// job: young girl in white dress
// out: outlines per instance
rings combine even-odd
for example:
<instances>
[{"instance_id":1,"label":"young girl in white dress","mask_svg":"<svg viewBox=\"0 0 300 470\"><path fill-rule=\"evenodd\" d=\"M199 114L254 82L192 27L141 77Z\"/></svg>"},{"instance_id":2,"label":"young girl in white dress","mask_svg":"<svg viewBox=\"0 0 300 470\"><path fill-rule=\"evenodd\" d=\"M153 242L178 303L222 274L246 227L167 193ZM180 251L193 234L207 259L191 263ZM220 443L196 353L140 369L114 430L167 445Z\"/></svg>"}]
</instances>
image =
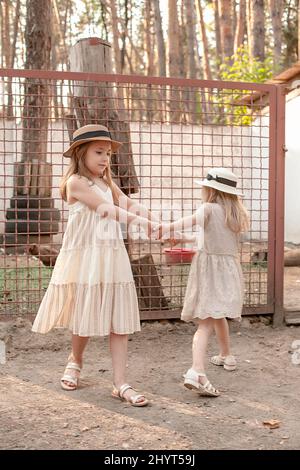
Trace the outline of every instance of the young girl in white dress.
<instances>
[{"instance_id":1,"label":"young girl in white dress","mask_svg":"<svg viewBox=\"0 0 300 470\"><path fill-rule=\"evenodd\" d=\"M114 384L112 396L126 401L135 406L146 406L148 402L144 395L138 394L125 380L128 335L140 330L139 310L135 285L129 259L124 242L119 221L129 224L136 223L143 227L149 237L156 224L154 215L144 207L127 197L112 180L110 169L110 156L122 144L111 139L108 129L100 125L87 125L75 131L72 144L63 156L70 158L70 166L62 181L61 188L61 196L69 204L69 217L60 252L54 267L50 283L40 305L32 330L41 333L46 333L54 327L68 327L72 333L72 350L61 383L63 390L75 390L78 386L84 350L90 336L109 336L112 359ZM136 211L144 212L145 217L137 216Z\"/></svg>"},{"instance_id":2,"label":"young girl in white dress","mask_svg":"<svg viewBox=\"0 0 300 470\"><path fill-rule=\"evenodd\" d=\"M208 341L212 330L215 330L220 350L219 355L211 357L211 361L214 365L222 366L229 371L236 369L236 361L230 351L229 330L226 318L240 319L243 305L244 286L242 272L239 260L239 234L249 229L249 219L248 214L240 199L241 194L237 189L237 178L230 170L223 168L214 168L209 171L205 180L195 182L202 186L202 197L203 203L193 215L182 218L173 223L160 225L156 232L157 239L165 236L173 238L175 230L186 230L195 225L200 226L201 242L198 250L192 260L181 318L182 320L197 322L198 327L193 340L193 361L192 366L185 375L184 384L186 388L194 390L201 394L211 396L218 396L219 392L207 379L205 371L205 360Z\"/></svg>"}]
</instances>

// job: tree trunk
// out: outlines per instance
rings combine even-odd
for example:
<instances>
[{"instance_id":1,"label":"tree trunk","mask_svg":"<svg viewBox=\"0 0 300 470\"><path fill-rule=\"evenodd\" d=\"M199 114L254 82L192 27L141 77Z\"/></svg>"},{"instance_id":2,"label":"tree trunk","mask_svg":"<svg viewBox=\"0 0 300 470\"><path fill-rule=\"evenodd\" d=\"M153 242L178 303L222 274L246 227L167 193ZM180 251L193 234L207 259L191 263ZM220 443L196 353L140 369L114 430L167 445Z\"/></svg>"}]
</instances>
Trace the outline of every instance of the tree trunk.
<instances>
[{"instance_id":1,"label":"tree trunk","mask_svg":"<svg viewBox=\"0 0 300 470\"><path fill-rule=\"evenodd\" d=\"M145 41L146 49L147 65L146 72L148 76L154 76L154 58L152 38L152 32L151 9L151 0L145 0L145 16L144 14L145 21ZM147 119L150 124L153 121L155 100L153 100L153 94L152 90L151 85L147 85L146 107Z\"/></svg>"},{"instance_id":2,"label":"tree trunk","mask_svg":"<svg viewBox=\"0 0 300 470\"><path fill-rule=\"evenodd\" d=\"M75 113L80 126L93 123L99 123L107 126L111 132L113 138L124 143L118 153L112 157L112 171L116 178L116 181L125 194L129 194L138 192L138 182L133 162L130 133L130 129L128 123L125 113L125 102L120 100L120 96L115 97L111 83L103 82L92 82L86 83L78 82L74 82L74 88L73 92ZM98 38L80 39L70 50L70 71L111 74L112 70L111 48L110 44Z\"/></svg>"},{"instance_id":3,"label":"tree trunk","mask_svg":"<svg viewBox=\"0 0 300 470\"><path fill-rule=\"evenodd\" d=\"M221 36L222 56L222 60L233 55L233 47L234 43L233 34L233 25L232 20L233 22L232 11L232 0L219 0L220 10L220 26Z\"/></svg>"},{"instance_id":4,"label":"tree trunk","mask_svg":"<svg viewBox=\"0 0 300 470\"><path fill-rule=\"evenodd\" d=\"M4 3L4 54L6 67L10 66L10 55L11 50L10 41L10 2L9 0L5 0Z\"/></svg>"},{"instance_id":5,"label":"tree trunk","mask_svg":"<svg viewBox=\"0 0 300 470\"><path fill-rule=\"evenodd\" d=\"M11 59L10 58L10 53L11 49L10 42L10 0L5 0L1 5L1 13L2 35L2 63L4 68L10 68ZM4 89L8 96L11 91L9 85L11 82L11 77L7 81L3 78ZM4 106L3 113L4 111L4 116L9 116L10 112L8 104Z\"/></svg>"},{"instance_id":6,"label":"tree trunk","mask_svg":"<svg viewBox=\"0 0 300 470\"><path fill-rule=\"evenodd\" d=\"M216 58L217 66L221 64L222 62L222 51L221 40L220 21L219 4L219 0L213 0L214 13L215 29L216 50Z\"/></svg>"},{"instance_id":7,"label":"tree trunk","mask_svg":"<svg viewBox=\"0 0 300 470\"><path fill-rule=\"evenodd\" d=\"M195 19L194 0L185 0L186 14L186 30L187 36L188 58L188 78L195 78L196 76L195 48L196 39L195 36Z\"/></svg>"},{"instance_id":8,"label":"tree trunk","mask_svg":"<svg viewBox=\"0 0 300 470\"><path fill-rule=\"evenodd\" d=\"M246 19L246 0L240 0L239 3L239 7L237 20L237 24L234 43L234 52L235 52L243 45L245 33Z\"/></svg>"},{"instance_id":9,"label":"tree trunk","mask_svg":"<svg viewBox=\"0 0 300 470\"><path fill-rule=\"evenodd\" d=\"M247 9L248 19L247 23L248 29L248 40L250 56L253 58L256 58L263 62L265 58L265 27L264 0L247 0Z\"/></svg>"},{"instance_id":10,"label":"tree trunk","mask_svg":"<svg viewBox=\"0 0 300 470\"><path fill-rule=\"evenodd\" d=\"M64 43L63 34L61 30L61 24L57 4L56 0L52 0L53 17L52 28L52 39L51 62L51 70L57 70L58 63L63 61L60 55L60 50ZM54 112L55 119L58 120L63 113L63 103L58 103L58 85L55 81L52 86L52 100Z\"/></svg>"},{"instance_id":11,"label":"tree trunk","mask_svg":"<svg viewBox=\"0 0 300 470\"><path fill-rule=\"evenodd\" d=\"M180 77L180 49L182 48L179 42L179 25L177 7L177 0L168 0L168 4L169 24L168 29L169 51L169 77Z\"/></svg>"},{"instance_id":12,"label":"tree trunk","mask_svg":"<svg viewBox=\"0 0 300 470\"><path fill-rule=\"evenodd\" d=\"M154 11L154 23L157 45L158 59L157 57L158 62L158 66L159 76L164 77L166 76L166 50L162 26L162 20L160 8L160 4L159 0L152 0L152 3ZM162 87L160 95L161 95L161 100L158 101L160 109L160 119L163 123L166 118L166 94L165 87Z\"/></svg>"},{"instance_id":13,"label":"tree trunk","mask_svg":"<svg viewBox=\"0 0 300 470\"><path fill-rule=\"evenodd\" d=\"M68 19L71 13L71 0L66 0L65 8L64 9L61 14L60 18L64 18L62 19L64 20L60 21L61 25L61 31L63 43L63 49L61 54L62 66L62 67L66 66L67 68L68 58L69 47L67 44L68 21ZM62 97L63 93L61 93Z\"/></svg>"},{"instance_id":14,"label":"tree trunk","mask_svg":"<svg viewBox=\"0 0 300 470\"><path fill-rule=\"evenodd\" d=\"M4 14L3 5L0 1L0 18L1 36L0 46L1 50L1 68L4 68L4 28ZM2 82L3 81L3 77L1 77Z\"/></svg>"},{"instance_id":15,"label":"tree trunk","mask_svg":"<svg viewBox=\"0 0 300 470\"><path fill-rule=\"evenodd\" d=\"M282 22L283 4L283 0L269 0L269 10L272 22L273 35L274 41L274 55L273 53L275 67L280 67L280 63L282 59L281 53L282 47Z\"/></svg>"},{"instance_id":16,"label":"tree trunk","mask_svg":"<svg viewBox=\"0 0 300 470\"><path fill-rule=\"evenodd\" d=\"M196 64L195 55L196 35L196 31L195 26L196 22L194 0L186 0L185 4L186 12L186 30L188 58L188 65L187 74L188 78L196 78ZM197 102L196 89L191 88L188 94L188 99L187 108L189 115L189 122L196 123L197 119L196 112L196 106Z\"/></svg>"},{"instance_id":17,"label":"tree trunk","mask_svg":"<svg viewBox=\"0 0 300 470\"><path fill-rule=\"evenodd\" d=\"M13 69L14 67L15 60L16 54L16 45L18 33L19 26L20 12L20 0L17 0L14 13L14 18L13 37L10 55L10 60L9 67ZM7 89L8 96L7 111L7 117L10 119L14 117L13 106L12 78L10 77L8 78Z\"/></svg>"},{"instance_id":18,"label":"tree trunk","mask_svg":"<svg viewBox=\"0 0 300 470\"><path fill-rule=\"evenodd\" d=\"M233 37L237 27L237 0L232 0L232 25Z\"/></svg>"},{"instance_id":19,"label":"tree trunk","mask_svg":"<svg viewBox=\"0 0 300 470\"><path fill-rule=\"evenodd\" d=\"M111 20L113 34L114 56L116 73L121 73L121 53L119 45L120 34L118 26L119 26L117 7L115 0L110 0L111 18L112 22Z\"/></svg>"},{"instance_id":20,"label":"tree trunk","mask_svg":"<svg viewBox=\"0 0 300 470\"><path fill-rule=\"evenodd\" d=\"M179 53L178 51L179 57L179 77L187 78L188 62L188 54L189 54L187 42L186 18L185 9L185 2L181 1L180 8L180 14L178 14L179 32Z\"/></svg>"},{"instance_id":21,"label":"tree trunk","mask_svg":"<svg viewBox=\"0 0 300 470\"><path fill-rule=\"evenodd\" d=\"M120 70L122 74L125 68L125 60L126 40L128 35L127 30L128 32L129 13L129 9L128 0L123 0L124 4L124 8L125 12L124 17L124 26L121 34L122 46L120 53L120 57L121 65Z\"/></svg>"},{"instance_id":22,"label":"tree trunk","mask_svg":"<svg viewBox=\"0 0 300 470\"><path fill-rule=\"evenodd\" d=\"M164 39L163 34L162 23L162 19L160 9L160 5L159 0L151 0L154 8L154 17L155 31L157 42L158 58L159 76L164 77L166 76L166 51Z\"/></svg>"},{"instance_id":23,"label":"tree trunk","mask_svg":"<svg viewBox=\"0 0 300 470\"><path fill-rule=\"evenodd\" d=\"M199 20L201 36L203 47L203 74L205 80L212 80L212 75L210 66L209 53L209 48L205 25L203 11L201 0L197 0L197 8ZM202 124L209 124L212 122L213 110L213 106L211 102L211 95L210 90L202 89L200 94L201 98L201 104Z\"/></svg>"},{"instance_id":24,"label":"tree trunk","mask_svg":"<svg viewBox=\"0 0 300 470\"><path fill-rule=\"evenodd\" d=\"M169 54L169 77L178 77L181 75L180 70L180 50L182 50L182 44L180 44L180 34L178 17L177 6L177 0L168 0L168 32ZM170 121L175 122L180 122L181 113L179 105L180 103L180 91L175 89L177 88L172 86L170 88L169 104L170 110Z\"/></svg>"},{"instance_id":25,"label":"tree trunk","mask_svg":"<svg viewBox=\"0 0 300 470\"><path fill-rule=\"evenodd\" d=\"M197 9L199 17L200 28L201 32L201 37L203 45L203 59L204 69L203 67L204 75L204 79L209 80L213 79L212 78L209 56L209 48L205 25L204 20L203 11L202 7L201 0L198 0L197 4L198 8Z\"/></svg>"},{"instance_id":26,"label":"tree trunk","mask_svg":"<svg viewBox=\"0 0 300 470\"><path fill-rule=\"evenodd\" d=\"M22 151L21 162L17 162L14 167L15 174L14 187L14 195L11 199L11 208L7 210L6 217L4 240L4 246L11 251L23 251L25 245L32 242L45 243L51 242L53 235L57 233L59 229L58 222L60 218L60 212L54 206L54 201L51 197L52 183L52 177L51 164L46 162L49 112L50 103L49 96L49 86L47 80L26 78L24 82L24 99L22 119ZM26 60L25 67L29 69L46 70L50 69L51 31L51 0L28 0L25 37L26 51Z\"/></svg>"},{"instance_id":27,"label":"tree trunk","mask_svg":"<svg viewBox=\"0 0 300 470\"><path fill-rule=\"evenodd\" d=\"M299 1L298 8L298 60L300 60L300 3Z\"/></svg>"},{"instance_id":28,"label":"tree trunk","mask_svg":"<svg viewBox=\"0 0 300 470\"><path fill-rule=\"evenodd\" d=\"M19 167L17 186L15 189L16 194L47 196L51 196L51 178L49 165L46 164L49 109L49 86L46 80L26 78L24 86L25 94L22 121L23 128L22 145L22 161ZM30 69L45 70L49 70L50 66L51 34L51 0L27 0L27 16L25 36L26 48L26 59L25 68ZM27 185L24 180L26 174Z\"/></svg>"}]
</instances>

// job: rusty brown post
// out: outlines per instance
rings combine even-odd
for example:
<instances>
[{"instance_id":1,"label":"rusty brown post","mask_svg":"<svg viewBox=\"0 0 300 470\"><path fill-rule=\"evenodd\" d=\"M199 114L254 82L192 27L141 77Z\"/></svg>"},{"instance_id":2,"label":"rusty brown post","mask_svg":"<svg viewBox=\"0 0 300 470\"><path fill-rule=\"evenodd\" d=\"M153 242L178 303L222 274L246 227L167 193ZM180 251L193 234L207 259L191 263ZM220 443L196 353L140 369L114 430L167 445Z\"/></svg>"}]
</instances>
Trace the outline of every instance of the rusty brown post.
<instances>
[{"instance_id":1,"label":"rusty brown post","mask_svg":"<svg viewBox=\"0 0 300 470\"><path fill-rule=\"evenodd\" d=\"M285 174L285 88L277 84L276 89L276 137L275 160L275 205L276 209L275 214L275 258L274 281L274 308L273 327L281 326L284 321L284 306L283 302L284 298L284 228Z\"/></svg>"}]
</instances>

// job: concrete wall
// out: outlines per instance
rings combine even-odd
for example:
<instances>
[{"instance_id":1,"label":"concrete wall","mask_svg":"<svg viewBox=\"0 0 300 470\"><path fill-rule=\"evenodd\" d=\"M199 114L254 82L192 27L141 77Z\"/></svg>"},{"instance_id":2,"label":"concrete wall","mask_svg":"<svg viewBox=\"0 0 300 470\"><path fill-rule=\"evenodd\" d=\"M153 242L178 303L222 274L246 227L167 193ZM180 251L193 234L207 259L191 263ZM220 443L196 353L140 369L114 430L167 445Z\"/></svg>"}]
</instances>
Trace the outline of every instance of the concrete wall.
<instances>
[{"instance_id":1,"label":"concrete wall","mask_svg":"<svg viewBox=\"0 0 300 470\"><path fill-rule=\"evenodd\" d=\"M245 203L251 213L252 224L250 238L267 239L268 210L268 157L269 151L268 126L264 121L259 122L250 127L193 126L131 123L131 135L136 171L141 185L140 192L132 197L139 199L152 210L163 211L163 220L169 220L190 214L200 203L201 191L194 182L195 178L202 178L212 166L224 166L234 170L240 178L240 188L245 192ZM9 200L13 191L13 163L21 158L21 129L13 122L0 121L1 160L0 165L0 232L4 232L5 210L9 205ZM62 122L51 123L49 131L48 161L52 163L53 175L53 189L52 194L57 208L63 211L62 231L67 218L67 206L60 198L58 188L61 175L67 170L68 160L62 157L62 150L68 146L68 133ZM57 235L54 241L59 241L62 235Z\"/></svg>"}]
</instances>

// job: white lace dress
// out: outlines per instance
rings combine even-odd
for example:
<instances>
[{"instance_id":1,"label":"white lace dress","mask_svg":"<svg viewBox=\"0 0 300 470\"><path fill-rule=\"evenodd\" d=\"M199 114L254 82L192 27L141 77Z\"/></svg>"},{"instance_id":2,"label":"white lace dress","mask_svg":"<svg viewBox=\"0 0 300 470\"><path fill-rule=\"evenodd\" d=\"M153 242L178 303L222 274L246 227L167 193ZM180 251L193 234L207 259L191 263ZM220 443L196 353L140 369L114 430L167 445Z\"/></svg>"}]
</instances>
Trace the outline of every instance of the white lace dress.
<instances>
[{"instance_id":1,"label":"white lace dress","mask_svg":"<svg viewBox=\"0 0 300 470\"><path fill-rule=\"evenodd\" d=\"M75 335L86 336L103 336L108 335L112 332L118 334L129 334L140 330L139 310L135 285L128 255L125 246L119 222L111 219L105 219L82 203L78 201L69 205L69 217L61 249L54 267L49 285L40 305L32 328L33 332L46 333L54 327L68 327ZM110 187L106 192L96 185L92 185L93 190L100 192L109 202L114 203Z\"/></svg>"},{"instance_id":2,"label":"white lace dress","mask_svg":"<svg viewBox=\"0 0 300 470\"><path fill-rule=\"evenodd\" d=\"M181 319L185 321L192 321L196 319L204 319L210 317L217 319L226 317L240 319L243 305L244 287L243 275L239 260L239 236L230 230L225 224L225 212L222 206L216 203L204 203L198 210L198 222L201 227L200 232L199 248L194 256L191 264Z\"/></svg>"}]
</instances>

